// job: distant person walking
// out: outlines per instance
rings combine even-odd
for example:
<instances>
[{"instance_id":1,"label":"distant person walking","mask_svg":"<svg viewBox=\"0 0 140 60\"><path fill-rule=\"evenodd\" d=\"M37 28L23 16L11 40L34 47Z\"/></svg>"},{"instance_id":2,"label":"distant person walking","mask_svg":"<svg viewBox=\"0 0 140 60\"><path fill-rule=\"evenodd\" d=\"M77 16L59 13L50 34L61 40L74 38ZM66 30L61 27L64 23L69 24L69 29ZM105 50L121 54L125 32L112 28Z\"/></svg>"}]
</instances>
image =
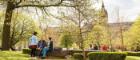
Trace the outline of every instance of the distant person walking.
<instances>
[{"instance_id":1,"label":"distant person walking","mask_svg":"<svg viewBox=\"0 0 140 60\"><path fill-rule=\"evenodd\" d=\"M29 47L31 50L31 57L35 57L36 53L37 45L38 43L37 32L34 32L32 36L30 37L29 42Z\"/></svg>"}]
</instances>

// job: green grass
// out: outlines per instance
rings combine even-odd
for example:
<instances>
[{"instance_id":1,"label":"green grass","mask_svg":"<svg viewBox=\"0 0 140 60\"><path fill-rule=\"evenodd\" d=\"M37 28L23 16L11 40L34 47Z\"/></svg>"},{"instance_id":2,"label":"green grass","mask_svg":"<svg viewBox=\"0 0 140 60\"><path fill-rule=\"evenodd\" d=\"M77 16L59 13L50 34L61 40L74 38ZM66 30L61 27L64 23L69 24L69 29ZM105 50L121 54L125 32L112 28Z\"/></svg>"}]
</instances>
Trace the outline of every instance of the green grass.
<instances>
[{"instance_id":1,"label":"green grass","mask_svg":"<svg viewBox=\"0 0 140 60\"><path fill-rule=\"evenodd\" d=\"M27 54L24 54L20 51L0 51L0 60L38 60L38 58L37 57L33 59ZM47 57L48 59L46 60L66 60L58 57L57 57ZM41 58L41 60L42 60L42 59ZM45 60L45 59L44 58L44 60Z\"/></svg>"},{"instance_id":2,"label":"green grass","mask_svg":"<svg viewBox=\"0 0 140 60\"><path fill-rule=\"evenodd\" d=\"M126 60L140 60L140 57L132 56L128 56L127 55Z\"/></svg>"},{"instance_id":3,"label":"green grass","mask_svg":"<svg viewBox=\"0 0 140 60\"><path fill-rule=\"evenodd\" d=\"M30 60L32 59L28 56L30 55L25 54L21 54L23 53L19 51L0 51L0 60ZM128 56L127 55L126 60L140 60L140 57L132 56ZM57 59L55 60L59 60L58 59L53 57L53 59L53 60ZM64 59L60 59L61 60L66 60ZM50 60L52 59L52 57L51 58ZM71 58L70 60L72 60Z\"/></svg>"},{"instance_id":4,"label":"green grass","mask_svg":"<svg viewBox=\"0 0 140 60\"><path fill-rule=\"evenodd\" d=\"M23 52L15 51L0 51L0 60L29 60L30 59L29 55L23 54L21 53Z\"/></svg>"}]
</instances>

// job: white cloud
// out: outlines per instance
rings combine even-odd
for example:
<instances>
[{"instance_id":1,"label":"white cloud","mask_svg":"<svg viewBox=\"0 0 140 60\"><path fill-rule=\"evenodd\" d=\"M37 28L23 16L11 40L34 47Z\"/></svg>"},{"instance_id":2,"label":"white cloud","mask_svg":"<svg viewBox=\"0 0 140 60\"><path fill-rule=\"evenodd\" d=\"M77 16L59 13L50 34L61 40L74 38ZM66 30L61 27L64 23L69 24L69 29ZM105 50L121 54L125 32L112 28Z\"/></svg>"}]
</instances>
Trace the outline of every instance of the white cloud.
<instances>
[{"instance_id":1,"label":"white cloud","mask_svg":"<svg viewBox=\"0 0 140 60\"><path fill-rule=\"evenodd\" d=\"M120 11L119 15L120 17L124 17L124 21L133 21L136 17L136 15L137 17L140 11L140 0L104 0L106 7L108 11L109 17L109 22L116 22L117 21L118 13L117 8L119 8L119 13Z\"/></svg>"}]
</instances>

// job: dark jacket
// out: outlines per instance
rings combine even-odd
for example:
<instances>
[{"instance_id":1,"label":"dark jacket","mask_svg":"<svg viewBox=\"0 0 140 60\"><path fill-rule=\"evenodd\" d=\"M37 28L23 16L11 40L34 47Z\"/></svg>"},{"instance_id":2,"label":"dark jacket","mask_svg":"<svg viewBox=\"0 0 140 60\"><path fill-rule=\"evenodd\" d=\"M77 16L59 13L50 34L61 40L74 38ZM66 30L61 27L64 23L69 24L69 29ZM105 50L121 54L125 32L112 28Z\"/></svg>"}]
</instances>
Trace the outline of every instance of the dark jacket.
<instances>
[{"instance_id":1,"label":"dark jacket","mask_svg":"<svg viewBox=\"0 0 140 60\"><path fill-rule=\"evenodd\" d=\"M46 40L41 40L40 42L39 40L38 47L39 48L43 48L47 45L45 41Z\"/></svg>"},{"instance_id":2,"label":"dark jacket","mask_svg":"<svg viewBox=\"0 0 140 60\"><path fill-rule=\"evenodd\" d=\"M52 52L53 50L53 41L50 41L49 47L49 51Z\"/></svg>"}]
</instances>

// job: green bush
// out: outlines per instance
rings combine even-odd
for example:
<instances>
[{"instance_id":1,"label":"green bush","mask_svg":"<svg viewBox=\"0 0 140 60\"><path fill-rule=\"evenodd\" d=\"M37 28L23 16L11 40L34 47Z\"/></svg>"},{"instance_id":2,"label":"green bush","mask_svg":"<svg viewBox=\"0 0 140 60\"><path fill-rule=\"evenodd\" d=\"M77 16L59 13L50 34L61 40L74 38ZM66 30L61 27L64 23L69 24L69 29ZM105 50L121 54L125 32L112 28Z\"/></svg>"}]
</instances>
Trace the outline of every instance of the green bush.
<instances>
[{"instance_id":1,"label":"green bush","mask_svg":"<svg viewBox=\"0 0 140 60\"><path fill-rule=\"evenodd\" d=\"M88 54L89 60L125 60L126 56L127 53L123 53L115 52L92 52Z\"/></svg>"},{"instance_id":2,"label":"green bush","mask_svg":"<svg viewBox=\"0 0 140 60\"><path fill-rule=\"evenodd\" d=\"M127 56L140 56L140 52L127 52Z\"/></svg>"},{"instance_id":3,"label":"green bush","mask_svg":"<svg viewBox=\"0 0 140 60\"><path fill-rule=\"evenodd\" d=\"M140 57L134 56L128 56L127 55L126 60L140 60Z\"/></svg>"},{"instance_id":4,"label":"green bush","mask_svg":"<svg viewBox=\"0 0 140 60\"><path fill-rule=\"evenodd\" d=\"M74 53L73 56L75 60L83 60L83 55L80 53Z\"/></svg>"},{"instance_id":5,"label":"green bush","mask_svg":"<svg viewBox=\"0 0 140 60\"><path fill-rule=\"evenodd\" d=\"M30 54L31 50L29 49L23 49L22 53L23 51L23 54Z\"/></svg>"}]
</instances>

